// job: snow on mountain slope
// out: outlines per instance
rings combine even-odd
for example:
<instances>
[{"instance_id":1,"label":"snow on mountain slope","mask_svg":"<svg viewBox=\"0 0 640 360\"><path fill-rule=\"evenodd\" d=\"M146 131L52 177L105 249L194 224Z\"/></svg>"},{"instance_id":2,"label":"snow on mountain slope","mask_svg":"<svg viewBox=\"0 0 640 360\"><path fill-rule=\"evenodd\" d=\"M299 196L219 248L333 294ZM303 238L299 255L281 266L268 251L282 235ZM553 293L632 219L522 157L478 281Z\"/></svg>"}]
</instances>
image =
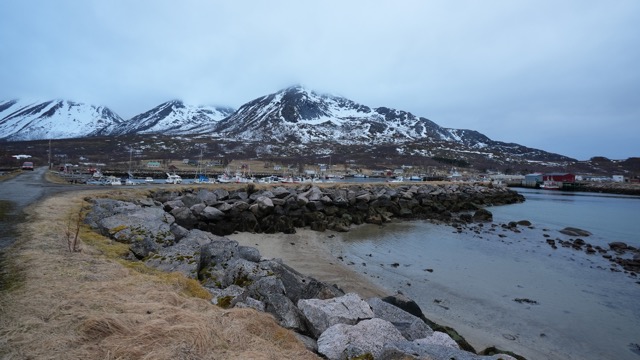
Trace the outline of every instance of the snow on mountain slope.
<instances>
[{"instance_id":1,"label":"snow on mountain slope","mask_svg":"<svg viewBox=\"0 0 640 360\"><path fill-rule=\"evenodd\" d=\"M295 86L254 100L242 106L233 114L218 124L217 131L231 137L269 141L293 141L304 142L337 141L344 144L361 143L377 143L400 142L427 137L442 139L451 136L448 131L427 119L417 117L410 113L383 107L373 108L359 104L342 97L315 93L299 86Z\"/></svg>"},{"instance_id":2,"label":"snow on mountain slope","mask_svg":"<svg viewBox=\"0 0 640 360\"><path fill-rule=\"evenodd\" d=\"M123 121L119 116L106 107L89 105L70 101L55 100L40 102L36 101L10 100L8 101L0 101L0 139L17 141L22 140L51 139L70 138L88 136L94 134L97 129L101 129Z\"/></svg>"},{"instance_id":3,"label":"snow on mountain slope","mask_svg":"<svg viewBox=\"0 0 640 360\"><path fill-rule=\"evenodd\" d=\"M230 108L209 106L197 106L187 105L178 100L174 100L163 103L152 109L136 116L119 124L112 129L105 129L104 131L115 135L135 133L145 134L148 133L161 133L171 135L176 135L210 133L213 129L217 122L230 115L234 110Z\"/></svg>"},{"instance_id":4,"label":"snow on mountain slope","mask_svg":"<svg viewBox=\"0 0 640 360\"><path fill-rule=\"evenodd\" d=\"M125 121L105 107L99 107L60 100L44 102L12 101L0 101L0 140L23 140L82 137L101 135L150 134L222 137L227 140L237 140L247 144L258 144L266 146L281 146L285 151L295 147L301 151L326 152L332 145L351 146L369 151L393 152L421 156L457 157L468 158L474 156L522 160L545 160L564 161L569 158L516 144L495 141L474 130L444 128L423 117L418 117L408 112L384 107L372 108L339 96L320 94L297 85L253 100L243 105L235 112L230 108L207 106L191 106L177 100L167 102Z\"/></svg>"}]
</instances>

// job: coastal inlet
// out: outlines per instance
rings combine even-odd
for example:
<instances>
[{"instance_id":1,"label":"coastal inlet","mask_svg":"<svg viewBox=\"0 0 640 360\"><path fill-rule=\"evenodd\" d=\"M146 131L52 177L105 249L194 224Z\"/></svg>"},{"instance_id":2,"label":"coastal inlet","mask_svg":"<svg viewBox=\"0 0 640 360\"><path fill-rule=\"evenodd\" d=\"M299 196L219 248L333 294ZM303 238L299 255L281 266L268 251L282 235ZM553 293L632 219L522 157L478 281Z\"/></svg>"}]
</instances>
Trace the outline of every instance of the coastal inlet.
<instances>
[{"instance_id":1,"label":"coastal inlet","mask_svg":"<svg viewBox=\"0 0 640 360\"><path fill-rule=\"evenodd\" d=\"M214 297L213 302L224 307L248 307L271 313L281 325L298 333L308 347L332 359L372 354L376 357L417 353L439 359L448 356L479 359L493 359L497 357L475 355L475 350L451 328L443 327L406 312L416 305L409 299L387 298L362 300L357 294L346 294L340 289L303 275L278 260L263 259L257 249L220 236L238 231L295 233L297 227L307 227L321 231L328 229L347 232L351 225L365 223L382 224L394 218L413 219L418 218L457 222L489 221L492 215L481 206L521 202L524 197L508 189L469 184L432 184L417 186L397 186L379 185L327 187L305 186L294 188L275 187L259 190L252 186L236 190L187 188L155 191L149 197L126 201L92 198L93 206L85 220L104 235L129 245L130 259L164 271L181 272L187 277L199 280ZM399 302L409 304L406 308L384 305ZM351 309L344 315L344 307ZM506 354L500 357L510 359Z\"/></svg>"}]
</instances>

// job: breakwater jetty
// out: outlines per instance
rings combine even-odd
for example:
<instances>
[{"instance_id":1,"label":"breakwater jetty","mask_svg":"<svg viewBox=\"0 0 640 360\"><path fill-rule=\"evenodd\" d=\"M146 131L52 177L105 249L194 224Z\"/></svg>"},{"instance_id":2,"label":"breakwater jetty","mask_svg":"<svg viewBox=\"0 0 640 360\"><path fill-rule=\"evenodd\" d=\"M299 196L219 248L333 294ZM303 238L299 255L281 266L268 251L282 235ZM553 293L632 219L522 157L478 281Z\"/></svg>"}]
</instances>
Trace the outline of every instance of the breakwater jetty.
<instances>
[{"instance_id":1,"label":"breakwater jetty","mask_svg":"<svg viewBox=\"0 0 640 360\"><path fill-rule=\"evenodd\" d=\"M236 231L262 233L294 233L296 228L308 227L317 231L348 231L350 226L366 223L381 224L392 219L429 219L449 221L459 218L467 222L475 219L490 220L490 214L483 208L487 206L515 203L525 201L523 196L506 188L495 188L473 184L446 184L404 185L397 186L383 185L344 185L325 187L306 185L295 187L278 186L261 190L251 185L231 191L221 188L213 190L205 189L161 190L152 193L152 199L163 204L163 209L174 217L177 224L187 228L195 228L218 235L227 235ZM458 216L460 212L474 212L473 215L465 214Z\"/></svg>"}]
</instances>

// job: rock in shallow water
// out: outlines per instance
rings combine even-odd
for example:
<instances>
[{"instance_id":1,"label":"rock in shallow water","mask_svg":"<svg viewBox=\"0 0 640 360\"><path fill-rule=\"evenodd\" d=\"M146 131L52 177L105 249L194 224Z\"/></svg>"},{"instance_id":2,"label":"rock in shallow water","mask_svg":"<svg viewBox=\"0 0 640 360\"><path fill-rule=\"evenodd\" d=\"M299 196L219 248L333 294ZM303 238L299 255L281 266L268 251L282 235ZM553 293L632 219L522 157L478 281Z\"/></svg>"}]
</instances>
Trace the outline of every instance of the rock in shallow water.
<instances>
[{"instance_id":1,"label":"rock in shallow water","mask_svg":"<svg viewBox=\"0 0 640 360\"><path fill-rule=\"evenodd\" d=\"M560 233L571 236L581 236L586 237L592 235L589 231L583 230L578 228L570 227L565 227L564 229L560 230Z\"/></svg>"}]
</instances>

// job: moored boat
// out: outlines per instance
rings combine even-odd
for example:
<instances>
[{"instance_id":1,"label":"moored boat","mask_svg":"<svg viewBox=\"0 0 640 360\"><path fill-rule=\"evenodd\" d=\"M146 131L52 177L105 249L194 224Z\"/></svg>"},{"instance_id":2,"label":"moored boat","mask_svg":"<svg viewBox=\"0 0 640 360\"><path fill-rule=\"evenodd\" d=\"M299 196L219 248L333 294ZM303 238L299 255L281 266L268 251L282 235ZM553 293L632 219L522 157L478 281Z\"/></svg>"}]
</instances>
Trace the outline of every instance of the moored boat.
<instances>
[{"instance_id":1,"label":"moored boat","mask_svg":"<svg viewBox=\"0 0 640 360\"><path fill-rule=\"evenodd\" d=\"M166 172L167 178L165 181L165 183L170 184L180 184L182 183L182 179L181 176L178 175L174 173L175 174L171 174L167 173Z\"/></svg>"},{"instance_id":2,"label":"moored boat","mask_svg":"<svg viewBox=\"0 0 640 360\"><path fill-rule=\"evenodd\" d=\"M562 184L560 182L552 181L544 181L540 186L541 189L554 190L559 190L562 188Z\"/></svg>"}]
</instances>

